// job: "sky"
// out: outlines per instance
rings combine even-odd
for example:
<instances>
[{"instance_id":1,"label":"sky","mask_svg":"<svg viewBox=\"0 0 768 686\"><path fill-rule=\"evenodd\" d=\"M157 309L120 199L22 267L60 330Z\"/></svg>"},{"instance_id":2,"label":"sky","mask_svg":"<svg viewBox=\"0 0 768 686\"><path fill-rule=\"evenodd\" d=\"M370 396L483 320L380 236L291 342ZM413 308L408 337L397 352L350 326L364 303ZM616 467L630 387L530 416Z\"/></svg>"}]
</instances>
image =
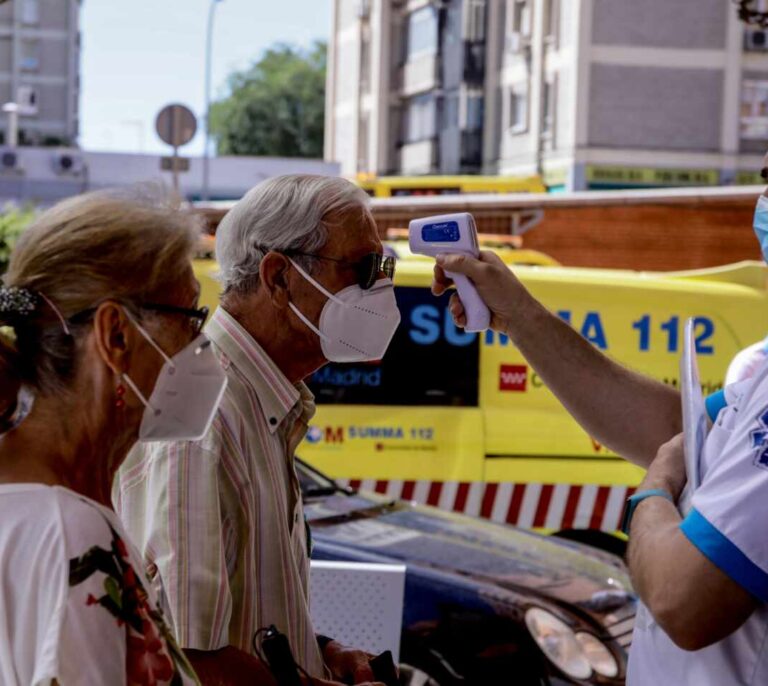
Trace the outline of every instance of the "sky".
<instances>
[{"instance_id":1,"label":"sky","mask_svg":"<svg viewBox=\"0 0 768 686\"><path fill-rule=\"evenodd\" d=\"M81 64L81 109L80 146L87 150L165 153L170 149L156 136L154 122L156 114L164 105L174 102L185 104L198 116L198 133L190 144L180 150L183 155L201 154L203 147L204 80L206 25L211 0L83 0L81 12L82 49ZM234 70L247 67L274 43L282 41L307 48L315 39L328 39L331 19L331 0L222 0L216 4L212 56L212 91L214 98L226 94L226 76Z\"/></svg>"}]
</instances>

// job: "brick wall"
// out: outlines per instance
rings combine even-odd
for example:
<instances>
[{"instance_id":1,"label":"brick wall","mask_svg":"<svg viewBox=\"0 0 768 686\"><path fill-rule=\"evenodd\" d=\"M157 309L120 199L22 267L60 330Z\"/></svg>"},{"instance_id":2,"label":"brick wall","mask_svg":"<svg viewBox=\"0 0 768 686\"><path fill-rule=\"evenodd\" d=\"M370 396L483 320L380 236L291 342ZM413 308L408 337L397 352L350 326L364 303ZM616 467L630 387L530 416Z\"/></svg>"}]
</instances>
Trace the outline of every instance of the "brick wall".
<instances>
[{"instance_id":1,"label":"brick wall","mask_svg":"<svg viewBox=\"0 0 768 686\"><path fill-rule=\"evenodd\" d=\"M663 204L556 207L546 209L541 223L522 237L523 248L543 251L565 265L646 270L674 270L703 268L750 259L761 259L760 250L752 229L754 198L743 200L680 206ZM474 211L480 233L506 234L510 232L510 214L502 211L488 212ZM406 227L413 214L373 210L382 234L390 227ZM429 214L440 214L440 209L430 208Z\"/></svg>"}]
</instances>

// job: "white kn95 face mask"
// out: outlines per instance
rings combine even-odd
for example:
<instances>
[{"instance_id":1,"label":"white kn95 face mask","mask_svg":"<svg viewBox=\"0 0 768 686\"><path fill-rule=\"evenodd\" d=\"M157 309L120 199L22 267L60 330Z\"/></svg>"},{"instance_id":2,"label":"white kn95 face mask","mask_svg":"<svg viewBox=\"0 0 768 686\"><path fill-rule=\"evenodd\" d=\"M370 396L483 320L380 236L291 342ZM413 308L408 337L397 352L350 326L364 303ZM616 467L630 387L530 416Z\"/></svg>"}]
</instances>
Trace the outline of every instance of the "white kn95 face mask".
<instances>
[{"instance_id":1,"label":"white kn95 face mask","mask_svg":"<svg viewBox=\"0 0 768 686\"><path fill-rule=\"evenodd\" d=\"M370 289L364 290L356 284L343 289L335 294L331 293L292 260L291 264L307 282L328 298L322 310L317 327L292 303L288 303L291 310L320 338L323 355L328 361L348 363L380 360L384 355L400 322L401 317L396 301L392 280L387 278L377 280Z\"/></svg>"},{"instance_id":2,"label":"white kn95 face mask","mask_svg":"<svg viewBox=\"0 0 768 686\"><path fill-rule=\"evenodd\" d=\"M210 340L202 333L171 358L167 355L139 323L128 315L133 324L165 361L159 373L149 399L145 398L128 374L124 374L123 378L145 407L139 431L139 441L199 440L208 432L227 385L227 378L212 348Z\"/></svg>"}]
</instances>

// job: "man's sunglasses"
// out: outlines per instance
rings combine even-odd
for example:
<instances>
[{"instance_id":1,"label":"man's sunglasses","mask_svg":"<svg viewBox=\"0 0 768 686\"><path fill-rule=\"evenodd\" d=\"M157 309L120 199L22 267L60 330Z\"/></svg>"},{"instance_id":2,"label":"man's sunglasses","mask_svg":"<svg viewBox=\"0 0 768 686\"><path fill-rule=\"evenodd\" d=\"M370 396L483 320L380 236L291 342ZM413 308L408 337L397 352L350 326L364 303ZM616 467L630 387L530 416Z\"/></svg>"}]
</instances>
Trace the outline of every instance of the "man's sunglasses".
<instances>
[{"instance_id":1,"label":"man's sunglasses","mask_svg":"<svg viewBox=\"0 0 768 686\"><path fill-rule=\"evenodd\" d=\"M396 259L391 256L387 256L377 253L369 253L357 261L353 262L341 259L292 250L278 251L287 256L301 256L333 262L346 266L354 270L357 276L357 283L364 290L370 289L377 281L379 274L383 273L388 279L393 279L395 271Z\"/></svg>"}]
</instances>

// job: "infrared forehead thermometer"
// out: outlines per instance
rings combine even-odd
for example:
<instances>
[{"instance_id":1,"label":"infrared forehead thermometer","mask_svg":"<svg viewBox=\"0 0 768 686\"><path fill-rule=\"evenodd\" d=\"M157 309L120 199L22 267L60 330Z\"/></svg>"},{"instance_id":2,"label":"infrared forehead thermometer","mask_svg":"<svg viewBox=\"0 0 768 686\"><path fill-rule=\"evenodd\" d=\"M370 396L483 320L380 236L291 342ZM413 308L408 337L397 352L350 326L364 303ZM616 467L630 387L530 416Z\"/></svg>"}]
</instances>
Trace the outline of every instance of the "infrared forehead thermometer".
<instances>
[{"instance_id":1,"label":"infrared forehead thermometer","mask_svg":"<svg viewBox=\"0 0 768 686\"><path fill-rule=\"evenodd\" d=\"M438 254L464 254L475 258L479 257L479 248L474 217L468 213L456 213L412 220L409 225L409 244L412 252L434 257ZM487 329L490 324L490 312L480 297L473 283L464 275L445 271L446 275L453 280L465 310L466 318L465 331L478 332Z\"/></svg>"}]
</instances>

